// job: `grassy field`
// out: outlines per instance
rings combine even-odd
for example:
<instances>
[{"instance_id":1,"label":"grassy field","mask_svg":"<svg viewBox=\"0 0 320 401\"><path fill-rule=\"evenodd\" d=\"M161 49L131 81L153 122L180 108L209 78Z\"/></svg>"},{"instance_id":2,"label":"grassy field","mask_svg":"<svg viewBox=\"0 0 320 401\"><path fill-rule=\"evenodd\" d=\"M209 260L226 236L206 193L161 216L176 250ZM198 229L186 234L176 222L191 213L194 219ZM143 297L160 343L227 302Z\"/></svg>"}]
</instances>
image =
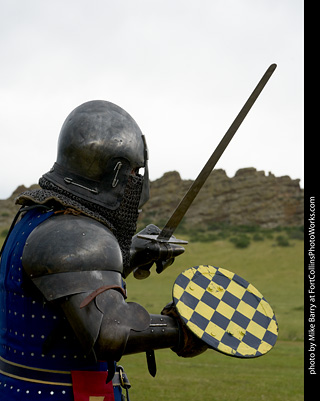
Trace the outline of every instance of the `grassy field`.
<instances>
[{"instance_id":1,"label":"grassy field","mask_svg":"<svg viewBox=\"0 0 320 401\"><path fill-rule=\"evenodd\" d=\"M303 242L299 240L290 240L290 246L284 247L276 246L273 239L253 242L246 249L238 249L228 240L209 242L193 242L186 246L186 252L178 258L173 265L159 276L153 271L150 277L143 281L138 281L131 276L127 279L128 301L140 302L150 313L159 313L165 304L171 301L171 290L176 277L185 269L202 264L210 264L233 271L253 284L265 297L274 309L279 326L279 338L273 350L263 357L247 360L232 358L211 350L195 358L181 358L170 350L155 351L158 371L155 379L149 375L144 354L131 355L123 357L120 362L124 367L131 383L130 396L131 401L160 401L164 400L187 401L201 400L216 401L300 401L304 400L303 377L303 360L304 356L303 339Z\"/></svg>"},{"instance_id":2,"label":"grassy field","mask_svg":"<svg viewBox=\"0 0 320 401\"><path fill-rule=\"evenodd\" d=\"M263 357L247 360L232 358L211 350L195 358L181 358L169 350L156 351L156 356L158 371L154 379L148 373L144 354L125 356L120 362L124 367L131 382L130 399L134 401L176 400L187 401L191 400L248 401L264 400L269 401L299 401L304 399L303 392L303 301L303 241L292 240L289 247L274 246L274 240L266 240L259 242L252 242L248 248L236 249L230 241L218 241L210 243L191 243L187 245L185 254L179 257L173 265L160 275L153 272L149 278L143 281L138 281L131 277L127 279L128 301L140 302L151 313L159 313L164 305L171 300L172 285L179 273L187 268L201 264L210 264L228 269L238 274L253 284L265 297L274 309L279 326L279 338L273 350Z\"/></svg>"}]
</instances>

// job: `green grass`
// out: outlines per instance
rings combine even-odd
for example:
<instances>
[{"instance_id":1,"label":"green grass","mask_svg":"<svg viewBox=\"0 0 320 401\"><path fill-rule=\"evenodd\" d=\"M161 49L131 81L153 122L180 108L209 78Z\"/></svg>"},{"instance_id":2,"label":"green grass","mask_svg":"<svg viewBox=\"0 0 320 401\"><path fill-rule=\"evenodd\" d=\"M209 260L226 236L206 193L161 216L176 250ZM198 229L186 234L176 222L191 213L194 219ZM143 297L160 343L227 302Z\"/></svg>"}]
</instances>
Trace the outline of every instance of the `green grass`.
<instances>
[{"instance_id":1,"label":"green grass","mask_svg":"<svg viewBox=\"0 0 320 401\"><path fill-rule=\"evenodd\" d=\"M141 303L151 313L159 313L164 305L171 300L171 290L175 279L182 270L201 264L210 264L228 269L238 274L253 284L265 297L274 309L279 325L279 338L275 346L267 355L254 359L246 360L229 357L211 350L195 358L180 358L170 350L156 351L158 371L156 377L152 378L148 373L144 354L126 356L119 362L124 366L132 385L130 397L133 401L173 400L252 401L260 400L273 401L294 401L303 400L303 244L301 240L291 240L289 247L274 246L274 240L266 240L251 243L249 247L244 249L235 248L228 240L209 243L191 243L186 246L186 252L176 260L174 264L159 276L153 271L148 279L139 281L130 276L127 280L128 300Z\"/></svg>"},{"instance_id":2,"label":"green grass","mask_svg":"<svg viewBox=\"0 0 320 401\"><path fill-rule=\"evenodd\" d=\"M211 350L195 358L181 358L170 350L162 350L156 351L157 366L158 370L155 379L149 375L144 354L130 355L123 357L120 362L124 367L131 383L130 396L131 401L160 401L164 400L187 401L201 400L216 401L298 401L304 400L303 375L304 351L303 340L303 242L299 240L290 240L290 247L274 246L275 241L270 238L263 241L254 241L245 249L236 248L228 239L211 242L193 242L186 246L186 252L176 259L175 263L160 275L156 274L153 267L151 276L143 281L138 281L131 276L127 279L128 301L140 302L150 313L160 313L161 309L171 300L171 290L176 277L185 269L202 264L210 264L233 271L253 284L265 297L274 309L279 325L279 338L274 348L265 356L248 360L232 358Z\"/></svg>"},{"instance_id":3,"label":"green grass","mask_svg":"<svg viewBox=\"0 0 320 401\"><path fill-rule=\"evenodd\" d=\"M226 356L212 350L207 351L198 357L185 359L177 356L170 350L160 350L156 352L158 370L155 378L151 377L147 372L145 357L140 354L123 357L122 363L132 385L130 392L130 400L135 401L175 400L180 401L208 400L217 401L255 401L259 400L272 401L303 401L303 376L302 372L303 360L303 342L287 342L279 341L273 350L265 356L250 360L237 359Z\"/></svg>"}]
</instances>

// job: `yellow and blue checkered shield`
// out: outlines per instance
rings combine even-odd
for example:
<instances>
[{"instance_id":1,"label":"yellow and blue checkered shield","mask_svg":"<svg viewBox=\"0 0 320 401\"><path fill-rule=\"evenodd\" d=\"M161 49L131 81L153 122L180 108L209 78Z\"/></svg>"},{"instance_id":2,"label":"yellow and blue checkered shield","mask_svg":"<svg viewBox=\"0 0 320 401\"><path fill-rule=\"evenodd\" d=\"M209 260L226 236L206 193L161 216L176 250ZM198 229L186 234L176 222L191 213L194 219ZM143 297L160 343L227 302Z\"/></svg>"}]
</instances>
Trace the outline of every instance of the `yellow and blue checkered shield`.
<instances>
[{"instance_id":1,"label":"yellow and blue checkered shield","mask_svg":"<svg viewBox=\"0 0 320 401\"><path fill-rule=\"evenodd\" d=\"M222 268L202 265L185 270L177 278L173 287L173 301L179 314L186 325L197 337L201 339L212 348L225 354L236 357L245 358L252 358L266 354L275 344L278 333L278 325L273 310L260 292L252 285L236 274Z\"/></svg>"}]
</instances>

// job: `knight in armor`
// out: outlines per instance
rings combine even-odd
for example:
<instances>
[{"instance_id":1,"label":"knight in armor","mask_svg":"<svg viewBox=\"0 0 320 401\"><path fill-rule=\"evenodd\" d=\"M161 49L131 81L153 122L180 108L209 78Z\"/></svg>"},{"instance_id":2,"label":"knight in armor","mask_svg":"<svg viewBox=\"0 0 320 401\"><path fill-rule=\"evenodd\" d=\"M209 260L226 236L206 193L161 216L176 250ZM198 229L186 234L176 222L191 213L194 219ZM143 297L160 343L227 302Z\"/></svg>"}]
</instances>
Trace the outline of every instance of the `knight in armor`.
<instances>
[{"instance_id":1,"label":"knight in armor","mask_svg":"<svg viewBox=\"0 0 320 401\"><path fill-rule=\"evenodd\" d=\"M125 279L132 271L137 278L147 276L152 264L167 266L184 250L180 245L155 243L135 236L138 212L149 196L148 155L145 137L132 117L120 107L105 101L91 101L81 105L71 112L63 124L59 137L57 159L51 170L39 179L40 189L22 192L16 200L21 208L2 249L0 279L0 393L3 400L75 401L110 400L121 401L123 387L129 387L122 368L118 363L124 354L146 352L152 356L153 349L172 348L179 356L192 356L205 351L206 345L194 337L183 324L170 306L158 315L151 315L139 304L127 301ZM143 231L152 234L161 232L156 226L150 225Z\"/></svg>"}]
</instances>

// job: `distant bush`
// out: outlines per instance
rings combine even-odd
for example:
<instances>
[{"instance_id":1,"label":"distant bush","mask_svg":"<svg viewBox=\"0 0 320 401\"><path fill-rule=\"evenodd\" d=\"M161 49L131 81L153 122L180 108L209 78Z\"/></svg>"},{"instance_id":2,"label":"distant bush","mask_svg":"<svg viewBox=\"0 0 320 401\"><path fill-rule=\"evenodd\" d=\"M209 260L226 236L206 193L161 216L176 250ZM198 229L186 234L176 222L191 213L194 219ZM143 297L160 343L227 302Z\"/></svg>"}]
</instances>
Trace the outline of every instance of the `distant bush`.
<instances>
[{"instance_id":1,"label":"distant bush","mask_svg":"<svg viewBox=\"0 0 320 401\"><path fill-rule=\"evenodd\" d=\"M257 233L253 235L252 238L253 241L264 241L264 236L258 233Z\"/></svg>"},{"instance_id":2,"label":"distant bush","mask_svg":"<svg viewBox=\"0 0 320 401\"><path fill-rule=\"evenodd\" d=\"M230 240L235 246L237 248L247 248L250 244L250 237L244 234L235 237L231 237Z\"/></svg>"},{"instance_id":3,"label":"distant bush","mask_svg":"<svg viewBox=\"0 0 320 401\"><path fill-rule=\"evenodd\" d=\"M257 225L240 225L238 226L234 226L233 229L235 232L244 233L256 233L261 231L261 228Z\"/></svg>"},{"instance_id":4,"label":"distant bush","mask_svg":"<svg viewBox=\"0 0 320 401\"><path fill-rule=\"evenodd\" d=\"M304 240L304 227L291 227L286 229L288 237L291 239L302 240Z\"/></svg>"},{"instance_id":5,"label":"distant bush","mask_svg":"<svg viewBox=\"0 0 320 401\"><path fill-rule=\"evenodd\" d=\"M216 241L220 239L219 235L212 233L206 233L200 232L198 233L192 233L190 237L190 241L199 242L211 242Z\"/></svg>"},{"instance_id":6,"label":"distant bush","mask_svg":"<svg viewBox=\"0 0 320 401\"><path fill-rule=\"evenodd\" d=\"M284 235L280 235L276 237L276 244L279 246L285 247L290 246L290 244L287 237L283 236Z\"/></svg>"}]
</instances>

